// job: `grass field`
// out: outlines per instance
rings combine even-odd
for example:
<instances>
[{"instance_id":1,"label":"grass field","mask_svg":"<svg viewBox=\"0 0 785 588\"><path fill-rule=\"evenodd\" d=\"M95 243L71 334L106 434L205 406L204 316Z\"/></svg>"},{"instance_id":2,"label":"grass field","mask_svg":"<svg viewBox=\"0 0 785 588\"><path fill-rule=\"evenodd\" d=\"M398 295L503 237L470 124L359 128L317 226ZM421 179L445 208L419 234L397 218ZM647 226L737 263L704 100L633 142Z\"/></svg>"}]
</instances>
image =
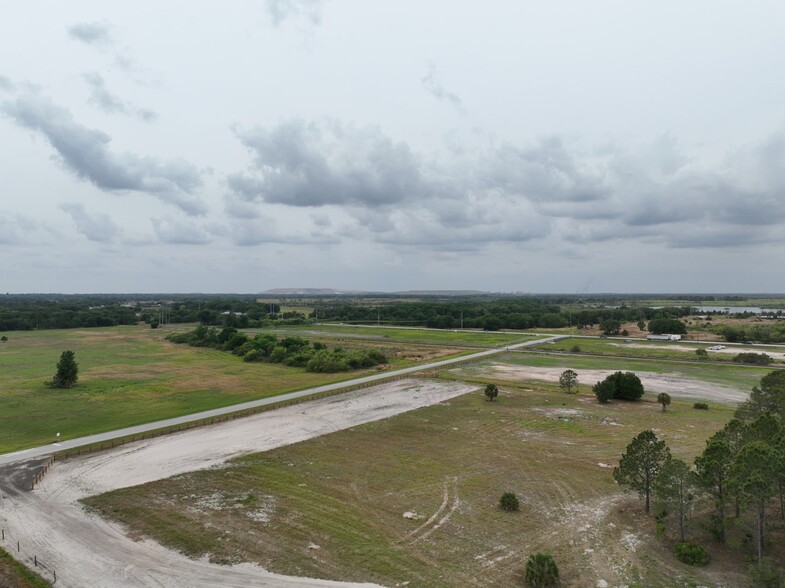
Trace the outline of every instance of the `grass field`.
<instances>
[{"instance_id":1,"label":"grass field","mask_svg":"<svg viewBox=\"0 0 785 588\"><path fill-rule=\"evenodd\" d=\"M278 364L246 363L236 356L220 351L172 344L163 340L166 330L133 326L109 328L20 332L11 333L8 341L0 344L0 453L52 442L59 431L63 440L228 405L355 377L376 370L330 374L316 374ZM463 353L461 349L438 349L380 341L372 345L386 352L393 368L409 366L432 358ZM61 352L67 349L75 351L80 368L78 385L69 390L50 389L43 384L52 377ZM343 341L342 346L351 348L352 342Z\"/></svg>"},{"instance_id":2,"label":"grass field","mask_svg":"<svg viewBox=\"0 0 785 588\"><path fill-rule=\"evenodd\" d=\"M457 346L484 348L493 348L526 341L536 338L534 335L522 333L510 333L464 330L408 329L404 328L321 324L321 325L285 327L269 329L255 329L254 332L271 332L281 335L296 335L315 340L326 338L333 340L342 338L349 341L357 339L412 344L421 344L447 346Z\"/></svg>"},{"instance_id":3,"label":"grass field","mask_svg":"<svg viewBox=\"0 0 785 588\"><path fill-rule=\"evenodd\" d=\"M87 499L86 504L131 529L196 558L206 556L217 562L251 561L281 573L380 583L389 586L519 586L526 557L536 550L554 554L566 586L633 585L650 587L744 585L745 562L709 542L696 521L688 532L710 546L714 559L707 568L697 569L678 563L671 554L671 538L655 539L653 518L643 517L638 498L620 496L610 472L631 438L643 429L653 428L678 457L691 461L703 448L706 438L731 418L729 407L696 412L689 403L675 401L666 414L653 402L599 404L586 394L567 396L551 385L503 385L498 401L490 403L477 393L434 406L261 454L236 459L221 468L184 475ZM497 506L501 493L512 490L521 498L521 513L503 513Z\"/></svg>"},{"instance_id":4,"label":"grass field","mask_svg":"<svg viewBox=\"0 0 785 588\"><path fill-rule=\"evenodd\" d=\"M600 355L623 356L643 358L669 359L695 361L697 360L694 349L699 347L707 349L717 343L712 342L703 344L692 341L688 342L654 342L632 339L595 339L574 337L564 339L537 347L541 350L551 352L571 352L574 346L580 347L580 353ZM731 346L732 352L724 352L707 351L710 361L732 362L735 353L750 352L765 352L774 358L776 363L783 363L785 351L785 346L770 346L759 348L751 346Z\"/></svg>"}]
</instances>

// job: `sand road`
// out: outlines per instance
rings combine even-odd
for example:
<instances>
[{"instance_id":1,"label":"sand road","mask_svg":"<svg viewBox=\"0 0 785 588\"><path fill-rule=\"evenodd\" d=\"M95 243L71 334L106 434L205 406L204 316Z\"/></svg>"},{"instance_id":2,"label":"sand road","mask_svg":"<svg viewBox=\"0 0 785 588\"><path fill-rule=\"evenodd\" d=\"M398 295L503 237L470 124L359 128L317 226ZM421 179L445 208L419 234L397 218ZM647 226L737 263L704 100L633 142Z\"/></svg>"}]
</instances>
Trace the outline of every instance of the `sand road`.
<instances>
[{"instance_id":1,"label":"sand road","mask_svg":"<svg viewBox=\"0 0 785 588\"><path fill-rule=\"evenodd\" d=\"M0 501L0 522L6 531L6 541L20 541L24 553L36 555L57 571L57 587L86 588L279 587L373 586L277 575L251 564L224 566L190 559L151 540L135 541L127 536L122 527L85 511L77 501L83 497L217 465L234 456L272 449L444 401L477 389L469 384L413 379L406 379L249 417L137 443L86 457L56 463L34 492L5 491L6 498Z\"/></svg>"}]
</instances>

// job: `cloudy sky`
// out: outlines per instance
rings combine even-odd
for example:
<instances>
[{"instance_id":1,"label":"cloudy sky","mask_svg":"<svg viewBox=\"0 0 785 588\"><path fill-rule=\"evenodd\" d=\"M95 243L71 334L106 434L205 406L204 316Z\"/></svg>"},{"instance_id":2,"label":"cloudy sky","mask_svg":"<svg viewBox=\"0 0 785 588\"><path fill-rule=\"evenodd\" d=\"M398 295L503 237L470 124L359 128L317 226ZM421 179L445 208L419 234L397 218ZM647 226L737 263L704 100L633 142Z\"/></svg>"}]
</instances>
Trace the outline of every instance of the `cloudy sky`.
<instances>
[{"instance_id":1,"label":"cloudy sky","mask_svg":"<svg viewBox=\"0 0 785 588\"><path fill-rule=\"evenodd\" d=\"M477 1L241 0L230 2L9 2L0 25L0 292L256 292L285 286L373 290L448 289L537 292L785 292L785 49L785 4L777 2Z\"/></svg>"}]
</instances>

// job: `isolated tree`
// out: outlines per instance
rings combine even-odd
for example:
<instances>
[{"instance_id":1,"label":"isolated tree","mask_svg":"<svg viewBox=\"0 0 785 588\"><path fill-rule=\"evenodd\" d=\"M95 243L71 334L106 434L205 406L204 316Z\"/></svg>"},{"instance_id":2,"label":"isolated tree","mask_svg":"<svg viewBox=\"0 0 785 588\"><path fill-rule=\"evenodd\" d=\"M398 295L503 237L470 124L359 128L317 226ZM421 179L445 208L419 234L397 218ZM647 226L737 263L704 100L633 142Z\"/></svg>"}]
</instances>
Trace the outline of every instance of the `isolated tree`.
<instances>
[{"instance_id":1,"label":"isolated tree","mask_svg":"<svg viewBox=\"0 0 785 588\"><path fill-rule=\"evenodd\" d=\"M8 341L8 337L4 335L0 337L0 342L6 342Z\"/></svg>"},{"instance_id":2,"label":"isolated tree","mask_svg":"<svg viewBox=\"0 0 785 588\"><path fill-rule=\"evenodd\" d=\"M713 500L716 510L716 536L721 542L725 543L725 506L728 500L728 486L729 472L733 457L730 445L727 441L716 435L707 441L707 445L702 454L695 458L697 485Z\"/></svg>"},{"instance_id":3,"label":"isolated tree","mask_svg":"<svg viewBox=\"0 0 785 588\"><path fill-rule=\"evenodd\" d=\"M489 401L493 401L499 394L499 390L497 385L493 383L490 383L486 385L484 392L485 395Z\"/></svg>"},{"instance_id":4,"label":"isolated tree","mask_svg":"<svg viewBox=\"0 0 785 588\"><path fill-rule=\"evenodd\" d=\"M685 540L685 522L687 508L693 497L693 491L695 487L695 476L686 463L681 460L671 458L666 461L656 479L655 486L655 494L658 500L672 509L678 518L679 540L682 544Z\"/></svg>"},{"instance_id":5,"label":"isolated tree","mask_svg":"<svg viewBox=\"0 0 785 588\"><path fill-rule=\"evenodd\" d=\"M601 403L607 402L610 398L628 400L638 400L644 393L644 388L638 376L631 372L622 372L618 371L608 376L602 382L598 382L593 388L596 396Z\"/></svg>"},{"instance_id":6,"label":"isolated tree","mask_svg":"<svg viewBox=\"0 0 785 588\"><path fill-rule=\"evenodd\" d=\"M644 320L642 319L641 319L637 322L637 326L640 331L644 331L646 324Z\"/></svg>"},{"instance_id":7,"label":"isolated tree","mask_svg":"<svg viewBox=\"0 0 785 588\"><path fill-rule=\"evenodd\" d=\"M78 381L78 365L75 359L75 355L73 351L63 351L57 365L57 370L55 375L51 381L51 386L55 388L70 388Z\"/></svg>"},{"instance_id":8,"label":"isolated tree","mask_svg":"<svg viewBox=\"0 0 785 588\"><path fill-rule=\"evenodd\" d=\"M501 509L506 512L513 512L519 510L519 500L516 495L512 492L505 492L500 498L500 502L499 504Z\"/></svg>"},{"instance_id":9,"label":"isolated tree","mask_svg":"<svg viewBox=\"0 0 785 588\"><path fill-rule=\"evenodd\" d=\"M645 430L635 437L627 447L619 462L619 466L614 468L613 475L615 481L623 486L628 486L630 490L635 491L645 499L644 506L644 512L648 514L650 510L650 501L653 488L661 469L670 458L670 452L664 441L659 440L652 430Z\"/></svg>"},{"instance_id":10,"label":"isolated tree","mask_svg":"<svg viewBox=\"0 0 785 588\"><path fill-rule=\"evenodd\" d=\"M662 411L665 412L667 406L671 404L671 396L667 393L663 392L657 395L657 402L662 405Z\"/></svg>"},{"instance_id":11,"label":"isolated tree","mask_svg":"<svg viewBox=\"0 0 785 588\"><path fill-rule=\"evenodd\" d=\"M559 383L561 388L565 390L568 394L572 393L572 389L578 385L578 374L574 371L570 369L566 369L561 375L559 379Z\"/></svg>"},{"instance_id":12,"label":"isolated tree","mask_svg":"<svg viewBox=\"0 0 785 588\"><path fill-rule=\"evenodd\" d=\"M695 350L695 354L698 360L700 361L704 361L708 360L708 353L706 349L701 347Z\"/></svg>"},{"instance_id":13,"label":"isolated tree","mask_svg":"<svg viewBox=\"0 0 785 588\"><path fill-rule=\"evenodd\" d=\"M559 570L553 558L550 554L540 553L534 553L528 558L525 569L525 583L532 588L550 588L558 586L559 582Z\"/></svg>"}]
</instances>

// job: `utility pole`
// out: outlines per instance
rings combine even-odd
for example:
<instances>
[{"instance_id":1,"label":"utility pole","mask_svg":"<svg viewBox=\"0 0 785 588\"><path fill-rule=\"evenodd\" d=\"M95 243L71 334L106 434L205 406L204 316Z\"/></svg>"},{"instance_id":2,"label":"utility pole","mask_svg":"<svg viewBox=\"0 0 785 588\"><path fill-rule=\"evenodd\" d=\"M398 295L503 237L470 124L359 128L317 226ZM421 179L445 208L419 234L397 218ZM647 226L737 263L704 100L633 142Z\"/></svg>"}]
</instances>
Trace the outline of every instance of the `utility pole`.
<instances>
[{"instance_id":1,"label":"utility pole","mask_svg":"<svg viewBox=\"0 0 785 588\"><path fill-rule=\"evenodd\" d=\"M463 329L463 311L461 311L460 322L460 327L462 331Z\"/></svg>"}]
</instances>

